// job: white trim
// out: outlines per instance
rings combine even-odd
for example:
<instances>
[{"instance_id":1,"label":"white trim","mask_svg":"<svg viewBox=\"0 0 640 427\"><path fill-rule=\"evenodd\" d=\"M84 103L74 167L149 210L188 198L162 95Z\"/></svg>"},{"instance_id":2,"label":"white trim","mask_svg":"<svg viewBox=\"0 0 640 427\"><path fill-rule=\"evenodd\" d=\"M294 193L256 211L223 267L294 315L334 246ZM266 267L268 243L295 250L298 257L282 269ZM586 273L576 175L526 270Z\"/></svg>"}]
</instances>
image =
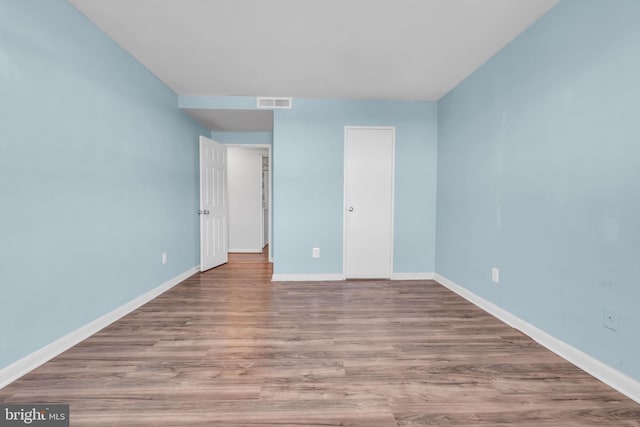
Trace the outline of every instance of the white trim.
<instances>
[{"instance_id":1,"label":"white trim","mask_svg":"<svg viewBox=\"0 0 640 427\"><path fill-rule=\"evenodd\" d=\"M391 280L435 280L435 273L431 272L426 272L420 273L418 272L414 273L408 272L410 273L404 272L397 272L391 274Z\"/></svg>"},{"instance_id":2,"label":"white trim","mask_svg":"<svg viewBox=\"0 0 640 427\"><path fill-rule=\"evenodd\" d=\"M297 281L340 281L344 280L344 274L273 274L272 279L270 279L274 282Z\"/></svg>"},{"instance_id":3,"label":"white trim","mask_svg":"<svg viewBox=\"0 0 640 427\"><path fill-rule=\"evenodd\" d=\"M342 244L343 258L342 256L343 264L343 275L346 279L347 261L347 176L347 131L348 127L346 125L343 130L343 235Z\"/></svg>"},{"instance_id":4,"label":"white trim","mask_svg":"<svg viewBox=\"0 0 640 427\"><path fill-rule=\"evenodd\" d=\"M256 248L248 249L239 249L231 248L227 251L230 253L262 253L263 251L264 250Z\"/></svg>"},{"instance_id":5,"label":"white trim","mask_svg":"<svg viewBox=\"0 0 640 427\"><path fill-rule=\"evenodd\" d=\"M346 125L343 131L343 277L346 278L347 259L346 258L346 241L347 205L347 182L346 178L347 168L347 133L349 129L388 130L392 130L392 143L391 194L391 212L390 225L391 241L389 267L390 279L393 274L394 246L395 216L395 190L396 158L396 126L356 126Z\"/></svg>"},{"instance_id":6,"label":"white trim","mask_svg":"<svg viewBox=\"0 0 640 427\"><path fill-rule=\"evenodd\" d=\"M241 143L226 143L222 142L220 143L228 147L247 148L255 148L260 149L271 148L271 144L259 144L249 143L245 144Z\"/></svg>"},{"instance_id":7,"label":"white trim","mask_svg":"<svg viewBox=\"0 0 640 427\"><path fill-rule=\"evenodd\" d=\"M4 387L82 341L170 289L195 274L199 272L200 266L196 266L175 277L104 315L75 330L0 370L0 390Z\"/></svg>"},{"instance_id":8,"label":"white trim","mask_svg":"<svg viewBox=\"0 0 640 427\"><path fill-rule=\"evenodd\" d=\"M566 343L541 330L520 318L475 294L467 289L436 273L435 280L439 283L510 326L522 332L546 348L618 391L640 404L640 382Z\"/></svg>"}]
</instances>

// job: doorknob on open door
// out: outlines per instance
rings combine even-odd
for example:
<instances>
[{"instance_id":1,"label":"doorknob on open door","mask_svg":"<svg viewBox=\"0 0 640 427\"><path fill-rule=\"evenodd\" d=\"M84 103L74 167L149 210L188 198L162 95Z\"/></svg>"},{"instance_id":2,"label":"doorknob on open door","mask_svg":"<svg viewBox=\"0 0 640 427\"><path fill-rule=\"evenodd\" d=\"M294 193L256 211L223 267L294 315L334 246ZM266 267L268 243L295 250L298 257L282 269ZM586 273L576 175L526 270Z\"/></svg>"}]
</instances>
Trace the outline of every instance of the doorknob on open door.
<instances>
[{"instance_id":1,"label":"doorknob on open door","mask_svg":"<svg viewBox=\"0 0 640 427\"><path fill-rule=\"evenodd\" d=\"M354 210L354 208L353 207L349 207L348 210L349 212L353 212Z\"/></svg>"},{"instance_id":2,"label":"doorknob on open door","mask_svg":"<svg viewBox=\"0 0 640 427\"><path fill-rule=\"evenodd\" d=\"M210 212L208 210L204 210L203 213L203 214L208 215Z\"/></svg>"}]
</instances>

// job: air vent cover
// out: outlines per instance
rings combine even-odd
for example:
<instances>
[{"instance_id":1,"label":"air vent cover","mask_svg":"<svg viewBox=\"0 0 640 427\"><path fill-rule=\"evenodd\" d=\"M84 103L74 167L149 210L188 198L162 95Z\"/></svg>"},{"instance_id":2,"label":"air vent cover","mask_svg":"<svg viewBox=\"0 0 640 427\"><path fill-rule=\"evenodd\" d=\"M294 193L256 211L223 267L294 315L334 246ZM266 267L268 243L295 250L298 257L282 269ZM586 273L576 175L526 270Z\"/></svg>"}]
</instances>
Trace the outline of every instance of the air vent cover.
<instances>
[{"instance_id":1,"label":"air vent cover","mask_svg":"<svg viewBox=\"0 0 640 427\"><path fill-rule=\"evenodd\" d=\"M292 98L288 97L257 97L257 108L262 109L292 109Z\"/></svg>"}]
</instances>

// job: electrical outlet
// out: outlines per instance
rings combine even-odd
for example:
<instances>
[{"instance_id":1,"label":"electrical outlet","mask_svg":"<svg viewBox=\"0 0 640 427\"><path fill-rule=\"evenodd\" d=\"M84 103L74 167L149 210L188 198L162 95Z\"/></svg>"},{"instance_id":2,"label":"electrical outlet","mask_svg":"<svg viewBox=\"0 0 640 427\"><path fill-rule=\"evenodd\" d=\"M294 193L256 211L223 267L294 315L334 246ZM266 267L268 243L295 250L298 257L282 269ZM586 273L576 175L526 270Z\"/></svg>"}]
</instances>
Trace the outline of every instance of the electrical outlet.
<instances>
[{"instance_id":1,"label":"electrical outlet","mask_svg":"<svg viewBox=\"0 0 640 427\"><path fill-rule=\"evenodd\" d=\"M320 256L320 248L313 248L312 251L312 257L315 258L319 258Z\"/></svg>"},{"instance_id":2,"label":"electrical outlet","mask_svg":"<svg viewBox=\"0 0 640 427\"><path fill-rule=\"evenodd\" d=\"M499 283L499 269L495 267L492 267L491 269L491 273L492 281L495 283Z\"/></svg>"},{"instance_id":3,"label":"electrical outlet","mask_svg":"<svg viewBox=\"0 0 640 427\"><path fill-rule=\"evenodd\" d=\"M616 311L611 308L607 307L604 307L604 312L603 325L607 328L612 329L610 330L616 331L618 327L618 315Z\"/></svg>"},{"instance_id":4,"label":"electrical outlet","mask_svg":"<svg viewBox=\"0 0 640 427\"><path fill-rule=\"evenodd\" d=\"M163 265L167 263L167 252L163 252L162 255L162 263Z\"/></svg>"}]
</instances>

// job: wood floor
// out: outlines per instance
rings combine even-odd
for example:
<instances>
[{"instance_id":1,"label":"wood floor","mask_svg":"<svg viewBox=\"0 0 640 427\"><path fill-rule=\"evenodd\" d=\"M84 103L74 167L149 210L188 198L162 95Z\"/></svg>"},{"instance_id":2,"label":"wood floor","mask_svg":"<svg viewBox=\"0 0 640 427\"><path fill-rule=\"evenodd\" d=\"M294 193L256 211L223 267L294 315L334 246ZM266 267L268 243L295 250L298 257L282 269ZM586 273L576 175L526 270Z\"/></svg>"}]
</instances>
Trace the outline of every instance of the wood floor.
<instances>
[{"instance_id":1,"label":"wood floor","mask_svg":"<svg viewBox=\"0 0 640 427\"><path fill-rule=\"evenodd\" d=\"M375 427L404 426L640 426L640 405L624 397L436 283L427 281L355 281L319 283L270 283L271 268L261 255L233 255L229 264L192 278L0 391L0 402L70 403L72 426L279 426L352 426Z\"/></svg>"}]
</instances>

